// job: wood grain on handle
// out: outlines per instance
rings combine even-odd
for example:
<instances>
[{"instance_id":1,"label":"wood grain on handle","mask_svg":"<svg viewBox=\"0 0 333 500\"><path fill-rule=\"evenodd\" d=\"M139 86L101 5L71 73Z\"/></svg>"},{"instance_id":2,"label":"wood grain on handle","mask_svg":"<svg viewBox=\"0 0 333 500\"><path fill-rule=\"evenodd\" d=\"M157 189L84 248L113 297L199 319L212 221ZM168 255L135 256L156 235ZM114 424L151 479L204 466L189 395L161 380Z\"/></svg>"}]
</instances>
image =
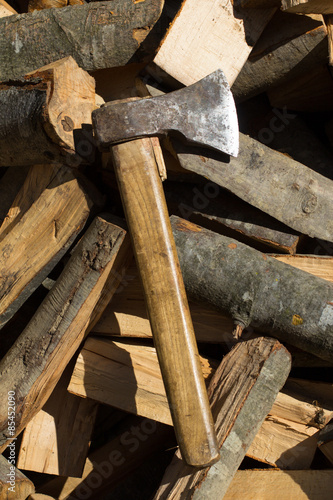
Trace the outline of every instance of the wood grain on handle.
<instances>
[{"instance_id":1,"label":"wood grain on handle","mask_svg":"<svg viewBox=\"0 0 333 500\"><path fill-rule=\"evenodd\" d=\"M185 291L163 191L150 139L141 139L117 145L112 148L115 169L126 215L133 242L134 251L142 281L155 344L177 438L184 459L189 465L202 466L216 462L219 454L209 403L199 361L199 357Z\"/></svg>"}]
</instances>

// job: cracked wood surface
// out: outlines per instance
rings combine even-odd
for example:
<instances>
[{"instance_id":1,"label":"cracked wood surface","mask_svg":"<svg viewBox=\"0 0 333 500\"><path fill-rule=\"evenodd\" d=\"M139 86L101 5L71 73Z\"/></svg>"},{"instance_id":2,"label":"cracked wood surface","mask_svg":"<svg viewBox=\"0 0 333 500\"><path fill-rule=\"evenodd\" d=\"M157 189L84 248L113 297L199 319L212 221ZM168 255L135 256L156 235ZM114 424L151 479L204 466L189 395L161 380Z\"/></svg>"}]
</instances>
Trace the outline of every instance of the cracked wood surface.
<instances>
[{"instance_id":1,"label":"cracked wood surface","mask_svg":"<svg viewBox=\"0 0 333 500\"><path fill-rule=\"evenodd\" d=\"M118 255L128 252L129 238L124 230L98 216L79 243L64 270L51 290L42 303L29 323L15 343L0 363L0 374L1 378L0 399L0 450L4 449L12 436L8 435L7 408L7 394L9 390L15 391L16 403L16 434L17 436L30 420L44 405L67 365L85 336L96 305L103 291L103 288L111 272L114 282L119 283L118 274L119 269L115 269Z\"/></svg>"}]
</instances>

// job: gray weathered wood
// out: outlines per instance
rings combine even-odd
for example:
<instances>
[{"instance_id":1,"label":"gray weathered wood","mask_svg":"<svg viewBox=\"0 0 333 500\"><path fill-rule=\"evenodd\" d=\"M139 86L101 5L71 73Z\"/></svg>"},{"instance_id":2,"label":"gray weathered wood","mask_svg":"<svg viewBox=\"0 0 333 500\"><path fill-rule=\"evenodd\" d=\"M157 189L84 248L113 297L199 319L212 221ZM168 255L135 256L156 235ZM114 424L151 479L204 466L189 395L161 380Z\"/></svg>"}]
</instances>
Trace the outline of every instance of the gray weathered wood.
<instances>
[{"instance_id":1,"label":"gray weathered wood","mask_svg":"<svg viewBox=\"0 0 333 500\"><path fill-rule=\"evenodd\" d=\"M327 281L278 261L239 242L204 229L179 218L171 216L173 231L185 284L189 296L201 300L208 301L221 310L230 314L240 329L250 325L258 331L264 332L329 361L333 361L333 284Z\"/></svg>"},{"instance_id":2,"label":"gray weathered wood","mask_svg":"<svg viewBox=\"0 0 333 500\"><path fill-rule=\"evenodd\" d=\"M233 94L237 101L242 101L267 90L268 88L305 73L318 65L327 61L327 33L323 23L306 16L300 16L283 13L278 11L266 28L261 37L252 51L250 56L232 87Z\"/></svg>"},{"instance_id":3,"label":"gray weathered wood","mask_svg":"<svg viewBox=\"0 0 333 500\"><path fill-rule=\"evenodd\" d=\"M130 0L118 0L108 2L102 1L82 5L65 7L60 9L46 9L25 14L11 16L0 20L0 80L6 80L16 78L45 65L67 56L72 56L81 68L90 71L115 66L126 65L161 14L162 0L148 0L137 2Z\"/></svg>"},{"instance_id":4,"label":"gray weathered wood","mask_svg":"<svg viewBox=\"0 0 333 500\"><path fill-rule=\"evenodd\" d=\"M191 154L181 153L177 155L182 167L186 169L204 176L212 181L234 193L240 198L270 215L295 230L313 237L333 242L333 182L307 167L245 135L240 134L240 151L237 158L231 157L229 162ZM288 116L284 116L284 120L289 120Z\"/></svg>"},{"instance_id":5,"label":"gray weathered wood","mask_svg":"<svg viewBox=\"0 0 333 500\"><path fill-rule=\"evenodd\" d=\"M114 270L117 254L127 250L129 240L125 231L104 219L97 217L79 244L58 280L42 303L29 323L13 346L0 363L1 388L0 393L0 449L2 450L13 436L8 434L7 411L7 394L9 390L14 391L16 403L15 416L16 427L14 435L18 434L45 403L66 366L87 333L87 328L108 276ZM118 282L117 273L114 279Z\"/></svg>"},{"instance_id":6,"label":"gray weathered wood","mask_svg":"<svg viewBox=\"0 0 333 500\"><path fill-rule=\"evenodd\" d=\"M291 368L291 357L287 350L276 340L264 336L259 338L240 343L232 349L230 353L225 356L210 383L208 390L218 438L220 445L220 451L221 457L218 463L209 468L198 470L185 465L177 451L173 460L166 471L154 500L201 499L218 500L222 499L247 450L274 402L278 392L284 384Z\"/></svg>"}]
</instances>

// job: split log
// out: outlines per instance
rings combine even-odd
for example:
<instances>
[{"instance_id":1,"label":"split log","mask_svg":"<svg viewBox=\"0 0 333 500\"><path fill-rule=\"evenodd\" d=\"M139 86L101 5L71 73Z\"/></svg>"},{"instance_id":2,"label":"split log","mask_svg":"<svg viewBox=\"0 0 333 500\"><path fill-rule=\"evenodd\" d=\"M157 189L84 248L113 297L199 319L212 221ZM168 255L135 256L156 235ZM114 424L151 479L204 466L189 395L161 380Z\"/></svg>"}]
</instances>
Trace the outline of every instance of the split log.
<instances>
[{"instance_id":1,"label":"split log","mask_svg":"<svg viewBox=\"0 0 333 500\"><path fill-rule=\"evenodd\" d=\"M270 246L281 252L294 253L301 237L290 229L264 213L222 189L216 183L208 182L203 186L197 186L192 184L178 183L173 182L164 187L169 212L202 225L207 228L224 235L235 238L260 250L269 251Z\"/></svg>"},{"instance_id":2,"label":"split log","mask_svg":"<svg viewBox=\"0 0 333 500\"><path fill-rule=\"evenodd\" d=\"M305 73L271 88L267 93L271 106L298 111L311 112L317 112L321 111L325 112L333 110L333 79L327 64L320 64Z\"/></svg>"},{"instance_id":3,"label":"split log","mask_svg":"<svg viewBox=\"0 0 333 500\"><path fill-rule=\"evenodd\" d=\"M84 226L86 222L93 204L86 190L77 177L70 168L56 164L47 166L39 166L40 176L46 176L45 189L41 190L36 186L38 193L42 192L35 202L28 208L16 224L8 226L9 231L0 236L0 273L2 277L0 292L0 328L4 325L14 314L24 302L43 281L66 252ZM26 184L30 185L30 175L26 179ZM29 196L34 199L33 191ZM22 191L26 193L24 184ZM25 198L25 202L30 199Z\"/></svg>"},{"instance_id":4,"label":"split log","mask_svg":"<svg viewBox=\"0 0 333 500\"><path fill-rule=\"evenodd\" d=\"M333 242L333 181L324 177L320 174L247 136L240 134L240 151L237 158L230 157L230 162L223 159L221 155L215 155L211 154L209 158L195 154L191 154L177 145L178 158L182 167L205 177L230 191L245 201L265 212L296 231L310 236ZM291 118L284 110L281 114L281 119L287 121Z\"/></svg>"},{"instance_id":5,"label":"split log","mask_svg":"<svg viewBox=\"0 0 333 500\"><path fill-rule=\"evenodd\" d=\"M314 427L309 426L273 416L268 416L265 420L259 431L254 438L247 452L247 456L264 463L284 469L291 469L296 470L309 469L313 460L317 447L317 441L318 429Z\"/></svg>"},{"instance_id":6,"label":"split log","mask_svg":"<svg viewBox=\"0 0 333 500\"><path fill-rule=\"evenodd\" d=\"M318 446L321 451L331 463L332 465L333 463L333 423L331 422L323 429L319 432L318 437Z\"/></svg>"},{"instance_id":7,"label":"split log","mask_svg":"<svg viewBox=\"0 0 333 500\"><path fill-rule=\"evenodd\" d=\"M85 5L70 6L54 10L46 9L26 14L8 17L0 20L0 80L8 80L17 78L40 67L52 63L61 58L72 56L81 68L88 71L111 67L124 65L130 60L161 14L162 0L149 0L135 3L131 0L118 0L114 1L93 2Z\"/></svg>"},{"instance_id":8,"label":"split log","mask_svg":"<svg viewBox=\"0 0 333 500\"><path fill-rule=\"evenodd\" d=\"M1 448L6 445L7 439L13 437L8 431L7 418L7 394L9 390L14 391L16 403L15 417L16 427L14 434L17 435L37 413L46 402L68 363L84 338L95 307L108 277L114 270L113 279L119 285L119 281L115 276L119 270L117 256L127 254L130 243L126 231L98 216L78 245L61 275L17 341L0 363L1 387L0 426L1 430L0 441Z\"/></svg>"},{"instance_id":9,"label":"split log","mask_svg":"<svg viewBox=\"0 0 333 500\"><path fill-rule=\"evenodd\" d=\"M318 407L318 401L312 401L312 404L287 394L280 392L278 395L270 412L271 416L281 419L299 423L303 425L315 427L321 429L326 425L333 416L333 412L327 409L325 404L324 409Z\"/></svg>"},{"instance_id":10,"label":"split log","mask_svg":"<svg viewBox=\"0 0 333 500\"><path fill-rule=\"evenodd\" d=\"M333 485L333 470L291 470L285 471L274 469L256 469L254 470L238 470L223 499L224 500L238 500L243 497L246 491L246 500L270 500L274 497L280 500L288 500L292 499L303 500L331 500Z\"/></svg>"},{"instance_id":11,"label":"split log","mask_svg":"<svg viewBox=\"0 0 333 500\"><path fill-rule=\"evenodd\" d=\"M320 257L312 255L270 255L279 261L280 261L307 272L323 279L333 282L333 257L328 256L326 257Z\"/></svg>"},{"instance_id":12,"label":"split log","mask_svg":"<svg viewBox=\"0 0 333 500\"><path fill-rule=\"evenodd\" d=\"M315 381L311 381L303 379L300 379L289 377L283 389L283 392L297 398L311 403L317 405L318 408L326 408L332 411L333 409L333 386L331 383Z\"/></svg>"},{"instance_id":13,"label":"split log","mask_svg":"<svg viewBox=\"0 0 333 500\"><path fill-rule=\"evenodd\" d=\"M1 0L0 3L0 18L5 17L7 17L17 13L5 0Z\"/></svg>"},{"instance_id":14,"label":"split log","mask_svg":"<svg viewBox=\"0 0 333 500\"><path fill-rule=\"evenodd\" d=\"M200 470L188 466L182 461L178 450L173 460L166 471L154 500L190 499L221 499L226 491L243 458L251 442L272 405L290 370L290 356L288 352L279 342L273 339L261 337L256 339L241 343L234 347L223 359L212 379L208 388L218 438L220 445L221 459L213 467Z\"/></svg>"},{"instance_id":15,"label":"split log","mask_svg":"<svg viewBox=\"0 0 333 500\"><path fill-rule=\"evenodd\" d=\"M36 10L41 10L49 8L60 8L65 7L69 5L81 5L87 2L84 1L86 0L29 0L28 7L28 12L32 12Z\"/></svg>"},{"instance_id":16,"label":"split log","mask_svg":"<svg viewBox=\"0 0 333 500\"><path fill-rule=\"evenodd\" d=\"M280 262L236 241L211 232L177 217L171 216L172 226L187 293L197 300L208 301L225 313L229 313L233 317L238 333L250 325L260 332L264 332L331 362L333 358L333 284Z\"/></svg>"},{"instance_id":17,"label":"split log","mask_svg":"<svg viewBox=\"0 0 333 500\"><path fill-rule=\"evenodd\" d=\"M313 19L307 16L300 16L277 12L266 28L240 73L232 88L235 99L239 102L265 91L272 86L277 86L290 79L304 74L316 67L327 62L327 34L326 29L322 22Z\"/></svg>"},{"instance_id":18,"label":"split log","mask_svg":"<svg viewBox=\"0 0 333 500\"><path fill-rule=\"evenodd\" d=\"M86 342L77 359L70 383L68 387L68 391L78 396L90 398L104 404L110 405L125 411L170 425L172 425L172 420L155 348L145 345L133 344L89 337ZM200 357L203 376L207 379L212 373L213 368L208 360ZM118 376L121 368L121 380Z\"/></svg>"},{"instance_id":19,"label":"split log","mask_svg":"<svg viewBox=\"0 0 333 500\"><path fill-rule=\"evenodd\" d=\"M121 285L114 296L111 303L107 306L101 317L92 330L95 334L111 336L152 338L152 334L144 299L142 285L138 275L137 267L134 263L126 273L121 276ZM196 337L199 342L226 343L233 345L235 341L232 336L232 331L233 325L232 320L208 305L190 301L189 304Z\"/></svg>"},{"instance_id":20,"label":"split log","mask_svg":"<svg viewBox=\"0 0 333 500\"><path fill-rule=\"evenodd\" d=\"M332 14L327 14L323 16L324 22L326 26L327 30L328 41L329 65L332 66L333 64L333 14L331 13Z\"/></svg>"},{"instance_id":21,"label":"split log","mask_svg":"<svg viewBox=\"0 0 333 500\"><path fill-rule=\"evenodd\" d=\"M9 167L0 180L0 227L5 218L18 192L21 188L28 173L29 167L21 168L23 167Z\"/></svg>"},{"instance_id":22,"label":"split log","mask_svg":"<svg viewBox=\"0 0 333 500\"><path fill-rule=\"evenodd\" d=\"M241 6L245 8L262 8L275 7L279 7L281 3L281 0L241 0Z\"/></svg>"},{"instance_id":23,"label":"split log","mask_svg":"<svg viewBox=\"0 0 333 500\"><path fill-rule=\"evenodd\" d=\"M333 14L333 6L331 2L326 0L282 0L281 5L281 9L287 12L299 14Z\"/></svg>"},{"instance_id":24,"label":"split log","mask_svg":"<svg viewBox=\"0 0 333 500\"><path fill-rule=\"evenodd\" d=\"M93 498L103 498L118 483L142 464L144 460L157 451L167 442L172 444L175 440L173 429L169 426L142 417L128 416L115 430L114 437L108 442L88 456L83 473L82 478L54 478L41 487L38 491L50 494L59 500L72 499L77 499L93 494Z\"/></svg>"},{"instance_id":25,"label":"split log","mask_svg":"<svg viewBox=\"0 0 333 500\"><path fill-rule=\"evenodd\" d=\"M41 494L37 493L36 493L29 495L29 497L25 500L56 500L55 498L48 495Z\"/></svg>"},{"instance_id":26,"label":"split log","mask_svg":"<svg viewBox=\"0 0 333 500\"><path fill-rule=\"evenodd\" d=\"M87 456L98 406L93 400L80 398L69 393L67 388L74 365L70 362L54 390L44 406L28 424L23 433L17 464L19 469L34 471L47 474L66 476L81 477Z\"/></svg>"},{"instance_id":27,"label":"split log","mask_svg":"<svg viewBox=\"0 0 333 500\"><path fill-rule=\"evenodd\" d=\"M16 81L0 83L0 125L1 129L0 146L0 166L27 165L66 161L70 165L76 165L83 161L91 161L92 157L85 157L85 144L90 136L83 137L83 128L91 123L91 113L96 108L95 101L95 87L93 78L83 71L71 57L68 57L44 67ZM92 148L90 143L90 152Z\"/></svg>"},{"instance_id":28,"label":"split log","mask_svg":"<svg viewBox=\"0 0 333 500\"><path fill-rule=\"evenodd\" d=\"M155 65L179 82L188 85L192 84L218 69L222 69L230 85L232 85L249 55L255 43L276 9L265 9L258 11L243 10L236 2L232 3L226 2L222 4L217 0L211 1L208 7L206 0L185 0L160 46L154 61Z\"/></svg>"},{"instance_id":29,"label":"split log","mask_svg":"<svg viewBox=\"0 0 333 500\"><path fill-rule=\"evenodd\" d=\"M14 499L25 499L36 490L32 482L19 470L15 466L15 458L13 462L11 457L15 455L13 446L12 448L14 455L10 454L8 459L1 455L0 458L0 496L1 500Z\"/></svg>"}]
</instances>

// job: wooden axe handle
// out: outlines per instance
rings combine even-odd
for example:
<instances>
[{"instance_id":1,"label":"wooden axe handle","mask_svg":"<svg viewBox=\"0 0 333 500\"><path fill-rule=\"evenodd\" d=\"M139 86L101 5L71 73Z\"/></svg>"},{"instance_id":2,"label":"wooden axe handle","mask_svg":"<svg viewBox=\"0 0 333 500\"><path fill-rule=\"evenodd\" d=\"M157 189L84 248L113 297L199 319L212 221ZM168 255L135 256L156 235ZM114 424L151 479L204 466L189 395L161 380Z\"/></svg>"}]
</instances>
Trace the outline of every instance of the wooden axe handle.
<instances>
[{"instance_id":1,"label":"wooden axe handle","mask_svg":"<svg viewBox=\"0 0 333 500\"><path fill-rule=\"evenodd\" d=\"M206 389L200 365L198 351L172 231L161 181L158 172L150 139L140 139L113 146L112 151L115 170L126 216L133 243L133 248L142 282L155 345L173 420L176 435L183 458L189 465L201 467L215 463L220 456Z\"/></svg>"}]
</instances>

